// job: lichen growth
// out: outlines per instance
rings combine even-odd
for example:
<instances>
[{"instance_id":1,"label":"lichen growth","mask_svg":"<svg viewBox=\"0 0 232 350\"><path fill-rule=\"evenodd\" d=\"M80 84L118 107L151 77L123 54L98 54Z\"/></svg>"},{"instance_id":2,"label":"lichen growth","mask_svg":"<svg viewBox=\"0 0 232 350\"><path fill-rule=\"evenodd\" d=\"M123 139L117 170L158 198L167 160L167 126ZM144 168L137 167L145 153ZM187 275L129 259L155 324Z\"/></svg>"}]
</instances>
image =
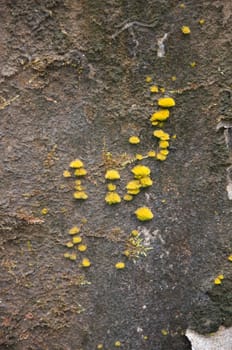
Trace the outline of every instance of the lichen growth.
<instances>
[{"instance_id":1,"label":"lichen growth","mask_svg":"<svg viewBox=\"0 0 232 350\"><path fill-rule=\"evenodd\" d=\"M113 169L109 170L108 169L105 175L105 179L110 180L116 180L120 179L120 175L118 171Z\"/></svg>"},{"instance_id":2,"label":"lichen growth","mask_svg":"<svg viewBox=\"0 0 232 350\"><path fill-rule=\"evenodd\" d=\"M160 98L158 101L158 105L161 107L166 108L174 107L175 105L175 100L173 98L169 97L162 97L164 98Z\"/></svg>"},{"instance_id":3,"label":"lichen growth","mask_svg":"<svg viewBox=\"0 0 232 350\"><path fill-rule=\"evenodd\" d=\"M146 166L142 165L138 165L136 166L131 170L134 175L135 178L138 179L143 178L141 177L149 176L150 174L150 168Z\"/></svg>"},{"instance_id":4,"label":"lichen growth","mask_svg":"<svg viewBox=\"0 0 232 350\"><path fill-rule=\"evenodd\" d=\"M76 160L71 161L69 165L71 168L76 168L74 169L81 168L83 167L83 162L79 159L74 159Z\"/></svg>"},{"instance_id":5,"label":"lichen growth","mask_svg":"<svg viewBox=\"0 0 232 350\"><path fill-rule=\"evenodd\" d=\"M147 207L142 207L138 208L135 212L135 214L138 220L143 221L147 221L153 219L154 216L151 210Z\"/></svg>"},{"instance_id":6,"label":"lichen growth","mask_svg":"<svg viewBox=\"0 0 232 350\"><path fill-rule=\"evenodd\" d=\"M140 143L140 138L136 136L131 136L129 139L129 143L133 144L137 144Z\"/></svg>"},{"instance_id":7,"label":"lichen growth","mask_svg":"<svg viewBox=\"0 0 232 350\"><path fill-rule=\"evenodd\" d=\"M111 191L113 192L108 192L105 197L105 200L108 204L113 205L111 204L116 204L121 202L121 198L118 193Z\"/></svg>"}]
</instances>

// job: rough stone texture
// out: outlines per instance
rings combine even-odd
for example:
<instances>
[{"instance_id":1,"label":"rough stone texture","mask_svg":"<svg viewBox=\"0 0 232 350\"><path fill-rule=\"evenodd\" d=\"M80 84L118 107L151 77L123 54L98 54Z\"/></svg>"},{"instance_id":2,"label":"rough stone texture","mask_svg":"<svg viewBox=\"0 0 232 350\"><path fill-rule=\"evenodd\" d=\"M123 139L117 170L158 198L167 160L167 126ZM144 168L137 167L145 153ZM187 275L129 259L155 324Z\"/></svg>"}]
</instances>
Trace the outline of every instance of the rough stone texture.
<instances>
[{"instance_id":1,"label":"rough stone texture","mask_svg":"<svg viewBox=\"0 0 232 350\"><path fill-rule=\"evenodd\" d=\"M231 164L231 153L225 142L223 129L216 130L219 122L231 122L232 59L230 54L231 38L231 1L188 1L183 9L177 0L142 1L96 0L4 1L0 2L1 15L0 98L1 125L0 136L0 203L1 207L0 320L0 349L21 350L37 349L62 350L67 349L92 350L101 342L106 349L113 348L115 340L120 340L123 349L188 350L191 346L184 334L188 327L202 334L216 331L220 325L231 326L231 289L232 283L231 264L227 258L232 251L231 240L231 204L227 195L227 170ZM157 145L149 119L156 106L156 96L151 96L145 75L151 75L154 82L175 98L176 105L163 129L178 138L171 140L170 154L164 163L151 158L144 159L141 163L150 166L154 185L141 193L131 202L123 202L115 207L106 206L104 199L106 190L104 172L110 164L109 151L121 172L121 179L118 183L118 192L123 196L127 181L132 179L131 170L135 153L145 154ZM91 268L85 271L79 266L81 253L75 263L64 259L70 226L82 224L83 240L89 245L85 255L93 262ZM74 179L65 179L62 175L71 160L79 157L84 161L88 174L83 183L89 196L87 202L79 203L72 199ZM122 255L129 235L132 229L139 229L146 243L153 249L134 263ZM144 224L138 223L133 213L141 205L148 205L156 215L152 221ZM165 57L157 57L158 44L166 32ZM127 140L133 133L141 137L141 144L132 147ZM113 265L122 258L126 263L126 269L118 272ZM185 37L180 30L183 25L191 26L191 34ZM219 274L225 275L221 285L214 285L213 280ZM42 208L49 208L46 216L41 214ZM206 19L204 26L197 23L202 18Z\"/></svg>"}]
</instances>

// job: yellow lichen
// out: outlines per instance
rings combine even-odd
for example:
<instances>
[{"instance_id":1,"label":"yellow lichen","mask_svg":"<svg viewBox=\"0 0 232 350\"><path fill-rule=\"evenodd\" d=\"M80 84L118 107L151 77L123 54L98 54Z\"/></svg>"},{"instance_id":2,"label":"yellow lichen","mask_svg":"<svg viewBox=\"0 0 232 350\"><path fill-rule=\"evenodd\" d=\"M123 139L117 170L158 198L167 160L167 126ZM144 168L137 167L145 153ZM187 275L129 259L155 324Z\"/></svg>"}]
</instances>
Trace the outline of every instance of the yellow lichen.
<instances>
[{"instance_id":1,"label":"yellow lichen","mask_svg":"<svg viewBox=\"0 0 232 350\"><path fill-rule=\"evenodd\" d=\"M73 241L72 239L73 244L76 244L81 243L82 239L82 237L78 236L73 237Z\"/></svg>"},{"instance_id":2,"label":"yellow lichen","mask_svg":"<svg viewBox=\"0 0 232 350\"><path fill-rule=\"evenodd\" d=\"M140 182L139 180L131 180L133 181L129 181L126 186L126 189L129 190L136 190L140 188L141 187Z\"/></svg>"},{"instance_id":3,"label":"yellow lichen","mask_svg":"<svg viewBox=\"0 0 232 350\"><path fill-rule=\"evenodd\" d=\"M221 279L219 279L218 277L214 279L214 284L217 285L221 284Z\"/></svg>"},{"instance_id":4,"label":"yellow lichen","mask_svg":"<svg viewBox=\"0 0 232 350\"><path fill-rule=\"evenodd\" d=\"M183 34L186 34L184 35L189 34L191 33L190 27L188 26L182 26L181 30Z\"/></svg>"},{"instance_id":5,"label":"yellow lichen","mask_svg":"<svg viewBox=\"0 0 232 350\"><path fill-rule=\"evenodd\" d=\"M148 207L142 207L138 208L135 212L135 214L138 220L143 221L151 220L154 217L152 212L151 211Z\"/></svg>"},{"instance_id":6,"label":"yellow lichen","mask_svg":"<svg viewBox=\"0 0 232 350\"><path fill-rule=\"evenodd\" d=\"M232 262L232 254L228 256L228 260Z\"/></svg>"},{"instance_id":7,"label":"yellow lichen","mask_svg":"<svg viewBox=\"0 0 232 350\"><path fill-rule=\"evenodd\" d=\"M65 253L62 255L66 258L70 258L70 253Z\"/></svg>"},{"instance_id":8,"label":"yellow lichen","mask_svg":"<svg viewBox=\"0 0 232 350\"><path fill-rule=\"evenodd\" d=\"M163 155L162 153L158 153L156 157L156 159L162 161L166 160L167 156Z\"/></svg>"},{"instance_id":9,"label":"yellow lichen","mask_svg":"<svg viewBox=\"0 0 232 350\"><path fill-rule=\"evenodd\" d=\"M114 192L108 192L105 197L105 200L108 204L113 205L111 204L116 204L121 202L121 199L118 193Z\"/></svg>"},{"instance_id":10,"label":"yellow lichen","mask_svg":"<svg viewBox=\"0 0 232 350\"><path fill-rule=\"evenodd\" d=\"M118 171L113 169L109 170L108 169L105 175L105 179L110 180L116 180L120 179L120 175Z\"/></svg>"},{"instance_id":11,"label":"yellow lichen","mask_svg":"<svg viewBox=\"0 0 232 350\"><path fill-rule=\"evenodd\" d=\"M114 347L120 347L121 346L121 342L119 341L115 341L114 345L116 346Z\"/></svg>"},{"instance_id":12,"label":"yellow lichen","mask_svg":"<svg viewBox=\"0 0 232 350\"><path fill-rule=\"evenodd\" d=\"M196 65L196 62L192 61L194 62L190 62L190 65L193 69Z\"/></svg>"},{"instance_id":13,"label":"yellow lichen","mask_svg":"<svg viewBox=\"0 0 232 350\"><path fill-rule=\"evenodd\" d=\"M160 87L160 92L163 93L165 92L165 88L164 87Z\"/></svg>"},{"instance_id":14,"label":"yellow lichen","mask_svg":"<svg viewBox=\"0 0 232 350\"><path fill-rule=\"evenodd\" d=\"M66 170L64 171L63 172L63 177L67 178L70 177L71 177L71 175L70 171Z\"/></svg>"},{"instance_id":15,"label":"yellow lichen","mask_svg":"<svg viewBox=\"0 0 232 350\"><path fill-rule=\"evenodd\" d=\"M150 87L150 92L155 93L157 93L159 91L158 86L154 85Z\"/></svg>"},{"instance_id":16,"label":"yellow lichen","mask_svg":"<svg viewBox=\"0 0 232 350\"><path fill-rule=\"evenodd\" d=\"M107 186L108 191L115 191L116 189L116 185L112 183L109 183Z\"/></svg>"},{"instance_id":17,"label":"yellow lichen","mask_svg":"<svg viewBox=\"0 0 232 350\"><path fill-rule=\"evenodd\" d=\"M148 84L149 83L152 81L152 77L150 76L146 76L145 80Z\"/></svg>"},{"instance_id":18,"label":"yellow lichen","mask_svg":"<svg viewBox=\"0 0 232 350\"><path fill-rule=\"evenodd\" d=\"M153 135L163 141L166 141L170 139L170 135L169 134L164 132L163 130L159 129L157 131L156 129L153 133Z\"/></svg>"},{"instance_id":19,"label":"yellow lichen","mask_svg":"<svg viewBox=\"0 0 232 350\"><path fill-rule=\"evenodd\" d=\"M77 255L75 253L71 253L69 257L70 260L75 261L77 259Z\"/></svg>"},{"instance_id":20,"label":"yellow lichen","mask_svg":"<svg viewBox=\"0 0 232 350\"><path fill-rule=\"evenodd\" d=\"M76 234L80 232L80 228L76 226L75 226L71 228L68 233L71 235L72 235Z\"/></svg>"},{"instance_id":21,"label":"yellow lichen","mask_svg":"<svg viewBox=\"0 0 232 350\"><path fill-rule=\"evenodd\" d=\"M77 249L81 252L83 252L87 250L87 245L83 244L79 244L81 245L78 245Z\"/></svg>"},{"instance_id":22,"label":"yellow lichen","mask_svg":"<svg viewBox=\"0 0 232 350\"><path fill-rule=\"evenodd\" d=\"M162 149L159 151L159 155L160 154L167 156L169 153L170 152L166 149Z\"/></svg>"},{"instance_id":23,"label":"yellow lichen","mask_svg":"<svg viewBox=\"0 0 232 350\"><path fill-rule=\"evenodd\" d=\"M74 189L77 191L84 191L85 188L79 185L77 186L78 185L74 186Z\"/></svg>"},{"instance_id":24,"label":"yellow lichen","mask_svg":"<svg viewBox=\"0 0 232 350\"><path fill-rule=\"evenodd\" d=\"M159 121L153 121L151 122L153 126L157 126L159 123Z\"/></svg>"},{"instance_id":25,"label":"yellow lichen","mask_svg":"<svg viewBox=\"0 0 232 350\"><path fill-rule=\"evenodd\" d=\"M91 263L89 259L87 258L83 258L82 261L81 265L83 266L81 267L90 267L91 265Z\"/></svg>"},{"instance_id":26,"label":"yellow lichen","mask_svg":"<svg viewBox=\"0 0 232 350\"><path fill-rule=\"evenodd\" d=\"M136 166L131 170L134 175L134 177L137 179L141 179L139 178L145 177L150 175L150 168L146 166L142 165L138 165Z\"/></svg>"},{"instance_id":27,"label":"yellow lichen","mask_svg":"<svg viewBox=\"0 0 232 350\"><path fill-rule=\"evenodd\" d=\"M131 136L129 139L129 143L133 144L137 144L140 143L140 138L136 136Z\"/></svg>"},{"instance_id":28,"label":"yellow lichen","mask_svg":"<svg viewBox=\"0 0 232 350\"><path fill-rule=\"evenodd\" d=\"M82 168L83 167L83 163L80 159L76 159L72 161L69 165L71 168Z\"/></svg>"},{"instance_id":29,"label":"yellow lichen","mask_svg":"<svg viewBox=\"0 0 232 350\"><path fill-rule=\"evenodd\" d=\"M205 19L201 19L197 22L201 25L205 24Z\"/></svg>"},{"instance_id":30,"label":"yellow lichen","mask_svg":"<svg viewBox=\"0 0 232 350\"><path fill-rule=\"evenodd\" d=\"M124 269L125 267L125 263L120 261L115 264L116 269Z\"/></svg>"},{"instance_id":31,"label":"yellow lichen","mask_svg":"<svg viewBox=\"0 0 232 350\"><path fill-rule=\"evenodd\" d=\"M162 139L159 143L159 147L162 149L165 149L169 147L169 142L167 141L162 141Z\"/></svg>"},{"instance_id":32,"label":"yellow lichen","mask_svg":"<svg viewBox=\"0 0 232 350\"><path fill-rule=\"evenodd\" d=\"M79 168L75 170L74 175L77 176L85 176L87 173L86 169L83 168Z\"/></svg>"},{"instance_id":33,"label":"yellow lichen","mask_svg":"<svg viewBox=\"0 0 232 350\"><path fill-rule=\"evenodd\" d=\"M48 214L49 211L48 208L44 208L42 209L41 210L41 214L44 215Z\"/></svg>"},{"instance_id":34,"label":"yellow lichen","mask_svg":"<svg viewBox=\"0 0 232 350\"><path fill-rule=\"evenodd\" d=\"M137 195L140 191L139 187L138 189L135 189L127 190L127 194L132 195Z\"/></svg>"},{"instance_id":35,"label":"yellow lichen","mask_svg":"<svg viewBox=\"0 0 232 350\"><path fill-rule=\"evenodd\" d=\"M162 335L166 336L167 334L168 336L168 331L166 329L162 329L161 331Z\"/></svg>"},{"instance_id":36,"label":"yellow lichen","mask_svg":"<svg viewBox=\"0 0 232 350\"><path fill-rule=\"evenodd\" d=\"M164 109L160 110L156 111L158 112L153 113L150 119L151 122L158 121L164 121L168 119L170 115L170 113L168 109Z\"/></svg>"},{"instance_id":37,"label":"yellow lichen","mask_svg":"<svg viewBox=\"0 0 232 350\"><path fill-rule=\"evenodd\" d=\"M77 180L75 180L75 184L76 186L80 186L81 184L81 180L79 179Z\"/></svg>"},{"instance_id":38,"label":"yellow lichen","mask_svg":"<svg viewBox=\"0 0 232 350\"><path fill-rule=\"evenodd\" d=\"M169 97L163 97L165 98L161 98L158 100L158 104L160 107L169 108L175 106L175 100L173 98Z\"/></svg>"},{"instance_id":39,"label":"yellow lichen","mask_svg":"<svg viewBox=\"0 0 232 350\"><path fill-rule=\"evenodd\" d=\"M139 154L136 154L135 156L136 160L142 160L144 158L143 155Z\"/></svg>"},{"instance_id":40,"label":"yellow lichen","mask_svg":"<svg viewBox=\"0 0 232 350\"><path fill-rule=\"evenodd\" d=\"M133 200L133 196L129 194L125 194L123 198L125 201L129 201Z\"/></svg>"},{"instance_id":41,"label":"yellow lichen","mask_svg":"<svg viewBox=\"0 0 232 350\"><path fill-rule=\"evenodd\" d=\"M156 157L156 152L152 150L148 152L147 155L147 156L152 158Z\"/></svg>"},{"instance_id":42,"label":"yellow lichen","mask_svg":"<svg viewBox=\"0 0 232 350\"><path fill-rule=\"evenodd\" d=\"M176 81L177 77L176 79L176 76L172 76L171 79L172 81Z\"/></svg>"},{"instance_id":43,"label":"yellow lichen","mask_svg":"<svg viewBox=\"0 0 232 350\"><path fill-rule=\"evenodd\" d=\"M144 177L140 179L140 183L141 187L145 188L146 187L152 186L153 182L151 178L149 176L145 176L147 177Z\"/></svg>"},{"instance_id":44,"label":"yellow lichen","mask_svg":"<svg viewBox=\"0 0 232 350\"><path fill-rule=\"evenodd\" d=\"M70 241L65 244L67 246L65 247L72 248L74 246L73 242Z\"/></svg>"},{"instance_id":45,"label":"yellow lichen","mask_svg":"<svg viewBox=\"0 0 232 350\"><path fill-rule=\"evenodd\" d=\"M139 236L139 231L137 230L132 230L131 233L132 236L135 237Z\"/></svg>"},{"instance_id":46,"label":"yellow lichen","mask_svg":"<svg viewBox=\"0 0 232 350\"><path fill-rule=\"evenodd\" d=\"M103 344L98 344L97 347L98 350L102 350L103 348Z\"/></svg>"},{"instance_id":47,"label":"yellow lichen","mask_svg":"<svg viewBox=\"0 0 232 350\"><path fill-rule=\"evenodd\" d=\"M88 195L83 191L76 191L78 192L74 192L73 197L76 199L86 200L88 197Z\"/></svg>"}]
</instances>

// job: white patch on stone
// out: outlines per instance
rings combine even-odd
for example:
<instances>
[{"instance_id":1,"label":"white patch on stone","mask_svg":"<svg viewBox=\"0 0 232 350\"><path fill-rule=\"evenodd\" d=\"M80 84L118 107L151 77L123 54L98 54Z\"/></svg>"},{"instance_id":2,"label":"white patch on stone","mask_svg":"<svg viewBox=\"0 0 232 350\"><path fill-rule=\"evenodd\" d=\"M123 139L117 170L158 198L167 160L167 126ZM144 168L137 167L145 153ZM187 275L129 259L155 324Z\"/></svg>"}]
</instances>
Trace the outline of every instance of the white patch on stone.
<instances>
[{"instance_id":1,"label":"white patch on stone","mask_svg":"<svg viewBox=\"0 0 232 350\"><path fill-rule=\"evenodd\" d=\"M165 48L164 43L165 41L168 37L168 33L165 33L162 38L158 39L157 43L158 45L157 56L161 58L165 56Z\"/></svg>"},{"instance_id":2,"label":"white patch on stone","mask_svg":"<svg viewBox=\"0 0 232 350\"><path fill-rule=\"evenodd\" d=\"M228 328L220 327L218 331L209 335L203 335L199 334L192 330L188 329L187 329L186 333L186 337L190 340L192 346L192 350L232 350L232 327Z\"/></svg>"}]
</instances>

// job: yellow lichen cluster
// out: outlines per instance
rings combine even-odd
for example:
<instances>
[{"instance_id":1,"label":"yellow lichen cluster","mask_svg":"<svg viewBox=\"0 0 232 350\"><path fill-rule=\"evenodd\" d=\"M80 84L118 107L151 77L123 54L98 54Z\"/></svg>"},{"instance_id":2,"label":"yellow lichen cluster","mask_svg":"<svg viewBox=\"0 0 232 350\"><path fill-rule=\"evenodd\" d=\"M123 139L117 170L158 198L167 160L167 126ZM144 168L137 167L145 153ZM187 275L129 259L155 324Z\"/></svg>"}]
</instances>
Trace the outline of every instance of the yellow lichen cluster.
<instances>
[{"instance_id":1,"label":"yellow lichen cluster","mask_svg":"<svg viewBox=\"0 0 232 350\"><path fill-rule=\"evenodd\" d=\"M140 143L140 138L137 136L131 136L129 139L129 143L133 144L137 144Z\"/></svg>"},{"instance_id":2,"label":"yellow lichen cluster","mask_svg":"<svg viewBox=\"0 0 232 350\"><path fill-rule=\"evenodd\" d=\"M79 159L74 159L76 160L71 161L69 165L70 169L74 169L74 175L78 177L82 177L86 175L87 174L87 170L84 167L84 166L83 162ZM74 187L75 191L73 194L73 198L79 200L85 200L89 197L88 196L85 191L85 190L81 185L81 180L77 180L75 181L75 185ZM72 176L71 172L67 170L66 169L63 173L64 178L68 178Z\"/></svg>"},{"instance_id":3,"label":"yellow lichen cluster","mask_svg":"<svg viewBox=\"0 0 232 350\"><path fill-rule=\"evenodd\" d=\"M216 285L220 285L221 284L223 279L224 279L224 275L222 274L218 275L214 280L214 284Z\"/></svg>"},{"instance_id":4,"label":"yellow lichen cluster","mask_svg":"<svg viewBox=\"0 0 232 350\"><path fill-rule=\"evenodd\" d=\"M152 186L153 182L151 178L150 177L150 168L146 166L142 165L137 165L131 169L132 172L134 176L134 180L129 181L126 186L127 194L124 196L124 200L129 201L133 199L133 196L138 195L136 194L140 193L141 188L145 188L151 186Z\"/></svg>"},{"instance_id":5,"label":"yellow lichen cluster","mask_svg":"<svg viewBox=\"0 0 232 350\"><path fill-rule=\"evenodd\" d=\"M188 26L182 26L181 30L183 34L187 35L191 33L190 27Z\"/></svg>"},{"instance_id":6,"label":"yellow lichen cluster","mask_svg":"<svg viewBox=\"0 0 232 350\"><path fill-rule=\"evenodd\" d=\"M144 240L141 236L138 230L132 230L129 236L126 241L125 250L123 251L123 255L127 257L129 259L137 259L141 256L146 256L147 252L152 249L152 248L144 244Z\"/></svg>"},{"instance_id":7,"label":"yellow lichen cluster","mask_svg":"<svg viewBox=\"0 0 232 350\"><path fill-rule=\"evenodd\" d=\"M143 207L138 208L135 212L135 214L138 220L143 221L147 221L153 219L154 216L152 212L148 207L145 206Z\"/></svg>"},{"instance_id":8,"label":"yellow lichen cluster","mask_svg":"<svg viewBox=\"0 0 232 350\"><path fill-rule=\"evenodd\" d=\"M111 205L116 204L121 202L121 198L119 194L116 191L117 186L116 185L112 183L108 183L107 186L108 192L106 193L105 200L107 204ZM121 179L120 178L120 174L118 170L114 169L110 169L106 171L105 175L105 179L113 181Z\"/></svg>"}]
</instances>

